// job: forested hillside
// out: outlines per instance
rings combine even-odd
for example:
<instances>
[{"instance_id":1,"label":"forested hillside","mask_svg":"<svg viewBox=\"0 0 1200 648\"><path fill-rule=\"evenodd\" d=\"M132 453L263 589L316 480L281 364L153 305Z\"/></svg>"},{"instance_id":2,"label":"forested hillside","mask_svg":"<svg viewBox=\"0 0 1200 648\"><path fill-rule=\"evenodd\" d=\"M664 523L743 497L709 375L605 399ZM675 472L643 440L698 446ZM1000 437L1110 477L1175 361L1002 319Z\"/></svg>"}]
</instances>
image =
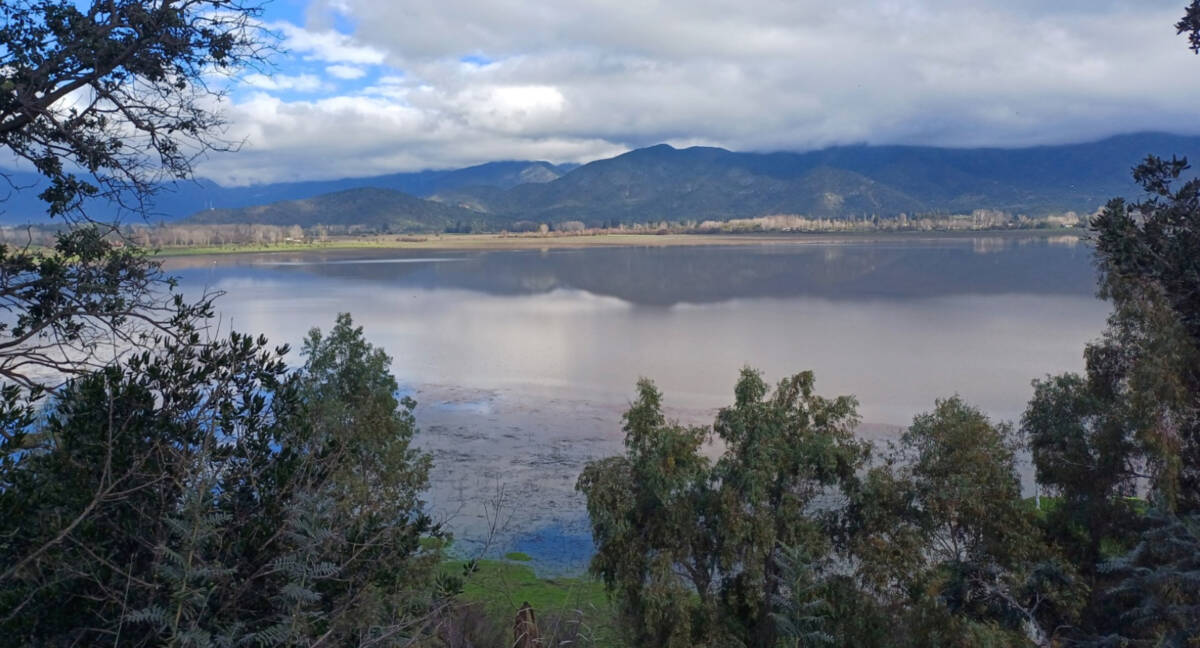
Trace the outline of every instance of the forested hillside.
<instances>
[{"instance_id":1,"label":"forested hillside","mask_svg":"<svg viewBox=\"0 0 1200 648\"><path fill-rule=\"evenodd\" d=\"M378 176L229 186L224 186L203 178L160 185L161 191L148 198L146 215L153 221L181 219L204 209L232 209L264 205L269 203L307 199L324 194L364 188L388 189L424 198L442 191L487 187L503 190L520 184L551 181L572 169L577 165L557 165L539 161L498 161L459 169L433 170ZM11 174L12 183L24 189L8 196L0 213L0 221L10 223L42 222L46 220L44 203L36 196L45 185L38 175L16 171ZM109 218L118 215L119 210L104 201L88 201L87 208L98 217Z\"/></svg>"},{"instance_id":2,"label":"forested hillside","mask_svg":"<svg viewBox=\"0 0 1200 648\"><path fill-rule=\"evenodd\" d=\"M779 214L794 214L822 218L894 217L900 214L963 213L986 209L1033 215L1071 211L1091 214L1110 196L1133 191L1128 172L1148 153L1200 155L1200 138L1150 134L1114 137L1096 143L1016 149L957 149L893 146L838 147L806 153L736 153L717 148L675 149L664 144L584 165L553 182L518 186L503 192L468 189L437 194L434 198L504 216L551 222L578 220L588 223L696 220L723 220Z\"/></svg>"},{"instance_id":3,"label":"forested hillside","mask_svg":"<svg viewBox=\"0 0 1200 648\"><path fill-rule=\"evenodd\" d=\"M654 146L586 164L557 177L548 166L525 167L537 181L515 183L512 175L480 177L477 185L444 187L424 201L383 190L359 188L309 198L238 209L213 209L198 213L190 220L205 223L240 223L360 225L390 231L440 231L449 223L473 224L475 229L516 229L578 221L592 228L636 223L724 221L784 214L827 219L896 218L900 216L969 214L979 209L1033 217L1069 212L1091 214L1110 196L1135 191L1128 172L1148 152L1200 155L1200 138L1141 133L1087 144L1016 149L959 149L889 146L840 147L805 153L737 153L718 148ZM390 186L382 178L377 187Z\"/></svg>"},{"instance_id":4,"label":"forested hillside","mask_svg":"<svg viewBox=\"0 0 1200 648\"><path fill-rule=\"evenodd\" d=\"M348 226L361 226L375 231L402 232L440 231L467 223L480 225L496 219L488 215L447 204L425 200L395 190L372 188L361 188L320 195L312 198L272 203L266 205L236 209L210 209L198 213L189 220L201 224L241 223L251 224L312 226L317 224Z\"/></svg>"}]
</instances>

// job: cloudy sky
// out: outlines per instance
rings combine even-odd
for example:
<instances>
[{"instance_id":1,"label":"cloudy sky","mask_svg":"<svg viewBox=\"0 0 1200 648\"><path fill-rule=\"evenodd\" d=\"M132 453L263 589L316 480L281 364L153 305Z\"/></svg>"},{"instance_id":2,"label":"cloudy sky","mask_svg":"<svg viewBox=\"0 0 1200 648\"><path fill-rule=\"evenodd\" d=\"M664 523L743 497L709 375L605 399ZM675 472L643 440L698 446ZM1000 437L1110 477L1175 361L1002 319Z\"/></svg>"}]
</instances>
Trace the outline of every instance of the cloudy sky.
<instances>
[{"instance_id":1,"label":"cloudy sky","mask_svg":"<svg viewBox=\"0 0 1200 648\"><path fill-rule=\"evenodd\" d=\"M660 142L715 145L737 150L804 150L842 143L1015 146L1083 141L1141 129L1200 134L1200 60L1173 31L1185 0L559 0L273 0L264 17L285 48L271 67L239 78L226 109L231 136L246 140L240 153L212 157L199 172L224 184L341 177L460 166L500 159L543 159L558 162L581 162Z\"/></svg>"}]
</instances>

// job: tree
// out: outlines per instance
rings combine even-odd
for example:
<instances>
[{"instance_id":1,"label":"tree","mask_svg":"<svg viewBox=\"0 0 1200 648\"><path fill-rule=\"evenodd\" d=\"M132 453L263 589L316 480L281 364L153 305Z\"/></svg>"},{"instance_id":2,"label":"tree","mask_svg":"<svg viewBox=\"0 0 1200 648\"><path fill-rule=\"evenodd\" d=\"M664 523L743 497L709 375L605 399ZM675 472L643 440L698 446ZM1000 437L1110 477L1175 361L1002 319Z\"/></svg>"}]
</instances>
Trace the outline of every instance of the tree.
<instances>
[{"instance_id":1,"label":"tree","mask_svg":"<svg viewBox=\"0 0 1200 648\"><path fill-rule=\"evenodd\" d=\"M1194 646L1200 634L1200 515L1181 517L1162 510L1152 510L1148 517L1150 524L1138 543L1125 555L1109 561L1102 568L1121 579L1106 594L1119 608L1118 631L1095 642L1100 645L1159 646L1173 648L1187 648Z\"/></svg>"},{"instance_id":2,"label":"tree","mask_svg":"<svg viewBox=\"0 0 1200 648\"><path fill-rule=\"evenodd\" d=\"M0 6L0 148L33 167L49 184L40 194L52 215L83 215L84 201L98 197L140 214L161 180L190 178L193 159L211 149L231 147L216 137L222 121L214 107L223 90L212 85L212 74L228 74L261 60L267 36L257 24L258 7L235 0L98 0L85 6L71 0L11 0Z\"/></svg>"},{"instance_id":3,"label":"tree","mask_svg":"<svg viewBox=\"0 0 1200 648\"><path fill-rule=\"evenodd\" d=\"M717 560L714 547L715 499L710 483L711 463L699 452L709 434L706 429L668 423L661 409L662 396L649 380L638 381L638 397L623 417L626 455L592 462L585 467L575 487L584 493L597 551L591 562L591 570L599 575L618 604L622 628L634 645L680 647L705 644L715 633L716 596L714 579Z\"/></svg>"},{"instance_id":4,"label":"tree","mask_svg":"<svg viewBox=\"0 0 1200 648\"><path fill-rule=\"evenodd\" d=\"M327 338L316 331L305 342L306 366L290 372L282 359L287 348L270 349L264 339L239 334L211 341L204 326L212 295L188 305L155 261L122 241L116 224L99 228L86 209L94 201L107 201L121 212L143 213L161 181L189 177L195 156L230 145L219 140L218 89L208 83L258 61L265 46L255 7L233 0L112 0L85 5L71 0L17 0L0 4L0 147L44 177L48 212L67 221L54 251L0 247L0 374L6 381L0 397L0 645L398 645L423 632L435 556L422 549L421 539L441 533L423 513L418 495L426 487L429 459L411 449L413 401L397 401L386 355L367 344L345 315Z\"/></svg>"},{"instance_id":5,"label":"tree","mask_svg":"<svg viewBox=\"0 0 1200 648\"><path fill-rule=\"evenodd\" d=\"M1200 54L1200 0L1193 0L1185 9L1185 14L1175 25L1178 34L1188 34L1189 48L1195 53Z\"/></svg>"},{"instance_id":6,"label":"tree","mask_svg":"<svg viewBox=\"0 0 1200 648\"><path fill-rule=\"evenodd\" d=\"M1164 160L1150 155L1133 173L1148 195L1145 200L1130 204L1114 198L1092 221L1102 292L1114 301L1114 314L1109 323L1125 370L1122 392L1113 395L1150 414L1139 439L1150 469L1152 483L1168 507L1183 513L1200 511L1200 362L1200 274L1195 263L1200 250L1200 179L1182 180L1182 175L1189 167L1185 159Z\"/></svg>"},{"instance_id":7,"label":"tree","mask_svg":"<svg viewBox=\"0 0 1200 648\"><path fill-rule=\"evenodd\" d=\"M772 394L759 373L745 368L735 388L735 404L719 412L713 429L727 448L715 467L720 486L722 595L728 621L749 646L772 647L778 636L771 618L772 604L783 588L779 570L781 546L804 552L817 562L828 555L830 548L817 504L834 497L866 461L869 447L854 438L853 431L858 422L856 399L848 395L829 399L816 395L813 372L803 372L781 380Z\"/></svg>"},{"instance_id":8,"label":"tree","mask_svg":"<svg viewBox=\"0 0 1200 648\"><path fill-rule=\"evenodd\" d=\"M1136 445L1137 410L1131 410L1112 396L1121 385L1112 374L1108 347L1098 345L1089 348L1087 377L1069 374L1034 381L1034 395L1023 416L1022 427L1027 437L1039 485L1056 498L1046 515L1046 526L1050 536L1082 571L1097 594L1097 570L1104 559L1104 543L1126 539L1137 515L1130 500L1137 492L1141 456Z\"/></svg>"},{"instance_id":9,"label":"tree","mask_svg":"<svg viewBox=\"0 0 1200 648\"><path fill-rule=\"evenodd\" d=\"M1200 273L1195 262L1200 251L1200 180L1186 178L1187 160L1149 157L1132 173L1146 193L1140 201L1111 200L1089 223L1095 241L1100 293L1114 304L1103 337L1085 349L1086 374L1050 377L1034 382L1035 394L1022 419L1040 484L1056 497L1043 525L1048 540L1062 548L1092 591L1071 638L1100 645L1124 645L1125 640L1170 646L1193 619L1195 600L1173 594L1187 590L1186 533L1181 533L1200 509ZM1184 21L1200 16L1195 2ZM1157 510L1144 514L1147 499Z\"/></svg>"},{"instance_id":10,"label":"tree","mask_svg":"<svg viewBox=\"0 0 1200 648\"><path fill-rule=\"evenodd\" d=\"M1086 376L1062 376L1035 383L1037 392L1024 417L1040 481L1062 498L1061 505L1047 517L1048 531L1089 579L1093 594L1075 636L1097 645L1175 645L1196 633L1196 604L1188 578L1195 516L1200 509L1200 326L1200 277L1194 260L1200 251L1200 181L1186 178L1187 160L1149 157L1134 170L1134 177L1147 193L1141 201L1112 200L1091 221L1102 295L1114 305L1103 339L1086 349ZM1128 497L1145 495L1155 507L1147 516ZM1195 3L1189 9L1190 20L1200 15Z\"/></svg>"},{"instance_id":11,"label":"tree","mask_svg":"<svg viewBox=\"0 0 1200 648\"><path fill-rule=\"evenodd\" d=\"M114 243L94 228L81 228L58 235L54 252L14 250L0 244L0 309L11 317L0 325L0 376L7 382L30 389L53 383L54 374L67 374L96 369L112 359L105 356L105 345L115 335L119 344L136 345L173 330L185 322L208 315L210 295L191 305L169 291L174 284L163 285L158 266L135 250Z\"/></svg>"},{"instance_id":12,"label":"tree","mask_svg":"<svg viewBox=\"0 0 1200 648\"><path fill-rule=\"evenodd\" d=\"M70 225L88 220L85 207L89 200L105 201L141 213L162 180L189 177L194 156L222 146L217 134L222 122L214 108L222 90L211 85L212 73L232 73L261 59L265 34L256 24L257 8L234 0L117 0L86 5L70 0L16 0L0 4L0 149L31 167L47 181L41 194L51 215L65 217ZM62 231L52 251L0 245L0 307L6 322L0 326L0 376L6 382L0 395L0 457L22 449L32 439L20 433L43 395L57 388L66 377L97 369L119 354L164 336L183 335L210 313L211 295L197 295L193 303L184 303L157 262L129 246L112 227L87 226Z\"/></svg>"},{"instance_id":13,"label":"tree","mask_svg":"<svg viewBox=\"0 0 1200 648\"><path fill-rule=\"evenodd\" d=\"M811 371L781 380L772 393L757 371L744 369L735 388L735 405L721 410L711 431L667 422L661 411L661 396L649 381L639 382L639 398L625 415L626 454L588 464L576 487L585 494L598 553L591 563L617 601L632 643L645 646L722 645L732 642L752 646L773 646L779 637L775 617L781 598L797 584L785 577L783 547L802 552L818 563L830 550L822 524L820 503L833 496L866 460L867 446L852 439L857 419L853 397L824 398L815 394ZM726 449L713 464L700 451L713 432Z\"/></svg>"},{"instance_id":14,"label":"tree","mask_svg":"<svg viewBox=\"0 0 1200 648\"><path fill-rule=\"evenodd\" d=\"M104 201L141 214L162 180L189 177L194 156L225 145L217 138L221 120L214 108L222 90L211 85L212 73L231 74L262 59L266 35L254 21L259 9L235 0L113 0L86 5L70 0L15 0L0 4L0 150L35 170L47 183L41 194L51 216L63 216L70 225L89 220L85 208L89 200ZM0 454L16 449L13 438L44 392L56 388L66 376L96 369L117 354L208 315L211 295L197 296L194 304L184 304L157 262L130 248L113 226L87 227L62 232L53 251L0 245L0 307L6 323L0 329L0 374L7 383L2 392Z\"/></svg>"},{"instance_id":15,"label":"tree","mask_svg":"<svg viewBox=\"0 0 1200 648\"><path fill-rule=\"evenodd\" d=\"M1032 431L1040 481L1053 485L1065 498L1066 518L1088 530L1087 550L1075 556L1084 569L1101 574L1095 580L1094 612L1081 630L1091 646L1189 646L1200 636L1200 583L1196 582L1200 542L1196 518L1200 505L1200 277L1196 261L1200 248L1200 180L1183 178L1189 167L1186 159L1149 157L1132 172L1147 197L1134 203L1114 198L1090 222L1100 274L1101 295L1112 300L1114 307L1103 341L1087 349L1087 377L1064 376L1036 383L1037 393L1026 414L1026 427ZM1128 492L1133 477L1147 480L1152 507L1145 516L1135 517L1119 496ZM1200 0L1191 1L1175 28L1188 36L1189 48L1200 55ZM1103 540L1133 546L1123 556L1111 557L1099 549Z\"/></svg>"},{"instance_id":16,"label":"tree","mask_svg":"<svg viewBox=\"0 0 1200 648\"><path fill-rule=\"evenodd\" d=\"M429 458L412 451L412 401L397 402L387 356L367 344L347 316L341 316L328 337L314 331L305 344L306 366L290 373L282 359L287 348L270 349L265 339L238 335L211 344L194 335L184 344L172 342L69 382L39 431L50 441L36 451L9 458L0 494L0 645L288 645L397 645L420 632L431 597L434 555L421 549L421 538L439 533L422 511L418 495L426 487Z\"/></svg>"},{"instance_id":17,"label":"tree","mask_svg":"<svg viewBox=\"0 0 1200 648\"><path fill-rule=\"evenodd\" d=\"M833 644L834 638L825 629L831 610L829 604L819 596L821 583L816 581L811 564L803 552L792 548L782 547L778 557L779 567L784 594L777 596L774 606L777 611L771 614L783 644L789 648L804 648Z\"/></svg>"},{"instance_id":18,"label":"tree","mask_svg":"<svg viewBox=\"0 0 1200 648\"><path fill-rule=\"evenodd\" d=\"M1055 629L1075 614L1082 590L1070 567L1057 558L1053 549L1040 541L1032 510L1023 502L1015 462L1018 443L1009 425L991 423L985 415L956 397L938 402L933 412L916 416L887 463L870 470L851 502L849 548L863 582L890 603L895 613L910 630L909 643L917 645L943 644L974 645L984 636L1001 645L1021 645L1026 641L1049 647Z\"/></svg>"}]
</instances>

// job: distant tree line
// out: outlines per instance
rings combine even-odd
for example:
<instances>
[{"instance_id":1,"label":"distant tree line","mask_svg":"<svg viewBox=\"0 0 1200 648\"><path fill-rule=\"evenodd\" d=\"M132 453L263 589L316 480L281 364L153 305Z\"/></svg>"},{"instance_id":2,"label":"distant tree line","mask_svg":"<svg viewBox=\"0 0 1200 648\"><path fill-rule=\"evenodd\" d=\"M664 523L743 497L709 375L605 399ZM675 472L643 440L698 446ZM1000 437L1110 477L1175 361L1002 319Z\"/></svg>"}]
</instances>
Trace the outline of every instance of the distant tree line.
<instances>
[{"instance_id":1,"label":"distant tree line","mask_svg":"<svg viewBox=\"0 0 1200 648\"><path fill-rule=\"evenodd\" d=\"M776 215L725 221L704 221L698 224L685 224L683 229L688 232L707 233L773 232L902 231L980 231L995 230L1072 228L1085 226L1087 218L1071 212L1033 217L995 210L978 209L969 214L900 214L894 217L848 218L812 218L800 215Z\"/></svg>"},{"instance_id":2,"label":"distant tree line","mask_svg":"<svg viewBox=\"0 0 1200 648\"><path fill-rule=\"evenodd\" d=\"M615 221L591 228L582 221L551 223L518 221L499 227L483 227L479 224L460 221L445 227L442 233L453 234L485 233L545 236L617 233L650 234L723 234L789 232L985 231L1020 229L1072 228L1084 225L1084 220L1074 213L1036 218L1013 217L1005 213L980 210L968 216L929 216L909 218L905 216L886 219L811 219L800 216L773 216L725 221L657 221L625 224ZM112 237L146 248L201 247L235 245L259 245L270 246L297 243L326 242L332 237L390 235L390 230L361 225L332 225L202 224L179 222L153 225L140 223L129 224L111 231ZM0 226L0 243L21 246L53 247L57 234L64 230L64 224L20 225Z\"/></svg>"},{"instance_id":3,"label":"distant tree line","mask_svg":"<svg viewBox=\"0 0 1200 648\"><path fill-rule=\"evenodd\" d=\"M307 227L252 224L207 225L181 223L173 224L124 226L108 230L107 237L120 244L140 247L148 250L179 247L200 247L234 245L275 245L324 242L335 236L354 236L375 234L369 228L354 226L334 226L318 225ZM52 249L57 239L67 228L60 224L33 226L0 226L0 243L18 247L31 246Z\"/></svg>"}]
</instances>

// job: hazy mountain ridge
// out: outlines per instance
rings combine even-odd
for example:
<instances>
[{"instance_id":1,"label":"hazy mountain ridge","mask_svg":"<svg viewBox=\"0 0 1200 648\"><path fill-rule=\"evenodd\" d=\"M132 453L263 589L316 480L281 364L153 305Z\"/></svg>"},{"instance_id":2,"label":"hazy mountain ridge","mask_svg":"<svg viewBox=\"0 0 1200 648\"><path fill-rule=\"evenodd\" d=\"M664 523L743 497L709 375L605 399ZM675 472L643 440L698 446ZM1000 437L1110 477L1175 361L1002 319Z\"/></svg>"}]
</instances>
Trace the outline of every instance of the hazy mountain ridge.
<instances>
[{"instance_id":1,"label":"hazy mountain ridge","mask_svg":"<svg viewBox=\"0 0 1200 648\"><path fill-rule=\"evenodd\" d=\"M1129 170L1148 154L1200 156L1200 138L1157 134L1138 134L1111 138L1094 143L1017 149L954 149L900 146L861 146L837 147L806 153L738 153L706 146L681 149L660 145L584 165L554 181L538 185L519 185L505 191L464 188L435 195L433 199L500 214L541 221L581 220L585 222L675 220L723 220L780 214L841 218L927 213L968 213L979 208L1034 215L1065 211L1092 212L1114 195L1135 195Z\"/></svg>"},{"instance_id":2,"label":"hazy mountain ridge","mask_svg":"<svg viewBox=\"0 0 1200 648\"><path fill-rule=\"evenodd\" d=\"M662 144L578 166L516 161L494 162L461 169L394 174L377 177L226 188L207 181L182 184L159 195L152 220L192 216L191 222L354 225L397 231L436 230L456 222L501 229L516 223L556 223L576 220L591 225L641 222L726 220L786 213L823 218L894 217L900 214L960 214L983 208L1033 216L1068 211L1091 213L1114 195L1137 196L1129 170L1148 154L1200 158L1200 137L1142 133L1082 144L1011 149L957 149L908 146L841 146L803 153L740 153L712 147L675 148ZM36 200L36 190L15 191L2 205L5 220L23 222L45 219L21 217L43 207Z\"/></svg>"},{"instance_id":3,"label":"hazy mountain ridge","mask_svg":"<svg viewBox=\"0 0 1200 648\"><path fill-rule=\"evenodd\" d=\"M259 206L284 201L301 200L354 189L371 188L387 189L421 197L464 187L493 187L505 189L521 184L552 181L579 165L556 165L543 161L497 161L459 169L425 171L320 181L286 182L234 187L226 187L205 179L171 185L156 195L149 216L152 221L181 219L208 209L217 210ZM22 189L10 191L7 199L0 203L0 220L20 223L45 221L45 205L36 198L41 188L39 178L31 173L13 173L13 181ZM89 206L90 213L101 219L107 219L114 215L107 205L96 204Z\"/></svg>"}]
</instances>

